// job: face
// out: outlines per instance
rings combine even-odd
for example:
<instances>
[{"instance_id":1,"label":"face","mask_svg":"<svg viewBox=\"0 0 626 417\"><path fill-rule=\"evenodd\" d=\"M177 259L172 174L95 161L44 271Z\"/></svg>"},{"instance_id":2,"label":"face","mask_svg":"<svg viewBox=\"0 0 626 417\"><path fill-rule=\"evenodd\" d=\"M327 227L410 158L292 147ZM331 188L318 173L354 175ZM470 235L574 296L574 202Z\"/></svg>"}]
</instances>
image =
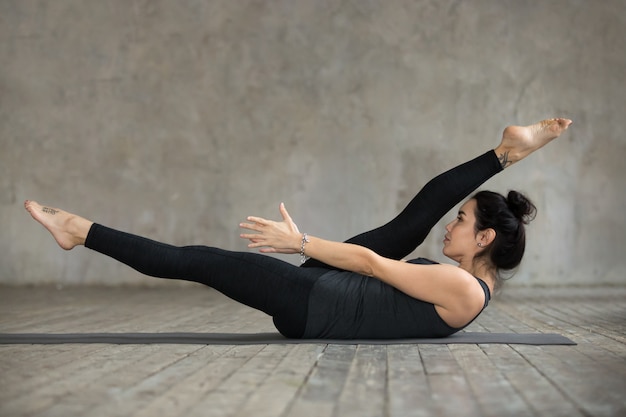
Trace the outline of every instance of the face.
<instances>
[{"instance_id":1,"label":"face","mask_svg":"<svg viewBox=\"0 0 626 417\"><path fill-rule=\"evenodd\" d=\"M474 199L470 199L461 207L455 220L446 225L446 234L444 240L443 254L455 261L459 263L463 263L463 261L471 261L474 257L481 249L478 245L480 239L475 230L475 214L476 202Z\"/></svg>"}]
</instances>

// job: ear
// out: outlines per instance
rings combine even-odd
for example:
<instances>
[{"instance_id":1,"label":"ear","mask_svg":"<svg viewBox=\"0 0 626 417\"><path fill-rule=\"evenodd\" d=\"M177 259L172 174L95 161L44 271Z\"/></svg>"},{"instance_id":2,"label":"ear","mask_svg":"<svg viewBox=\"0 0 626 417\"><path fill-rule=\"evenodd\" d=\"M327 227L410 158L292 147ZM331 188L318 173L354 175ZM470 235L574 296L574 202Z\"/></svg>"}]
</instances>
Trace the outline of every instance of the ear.
<instances>
[{"instance_id":1,"label":"ear","mask_svg":"<svg viewBox=\"0 0 626 417\"><path fill-rule=\"evenodd\" d=\"M481 244L481 247L485 247L488 246L495 240L496 236L496 232L493 228L489 228L478 232L477 237L477 242Z\"/></svg>"}]
</instances>

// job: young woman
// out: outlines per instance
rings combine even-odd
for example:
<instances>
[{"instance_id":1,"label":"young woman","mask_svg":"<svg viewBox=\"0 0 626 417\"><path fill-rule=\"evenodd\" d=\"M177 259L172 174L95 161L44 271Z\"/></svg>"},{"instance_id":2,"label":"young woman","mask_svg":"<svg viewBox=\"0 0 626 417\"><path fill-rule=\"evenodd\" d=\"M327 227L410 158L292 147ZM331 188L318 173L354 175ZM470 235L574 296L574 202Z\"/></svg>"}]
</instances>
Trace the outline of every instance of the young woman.
<instances>
[{"instance_id":1,"label":"young woman","mask_svg":"<svg viewBox=\"0 0 626 417\"><path fill-rule=\"evenodd\" d=\"M249 248L260 248L260 252L300 254L304 262L301 268L271 257L249 252L234 252L206 246L176 247L111 229L70 213L29 201L24 202L28 212L51 233L59 245L66 250L82 245L118 260L146 275L199 282L215 289L239 302L260 310L272 316L276 327L284 336L292 338L329 338L336 339L445 337L458 331L473 321L486 306L499 280L499 271L512 269L519 265L525 249L525 225L534 216L535 208L526 197L513 190L506 197L489 191L479 192L462 205L456 218L446 226L443 253L459 266L438 264L422 258L406 261L401 260L419 245L443 215L490 177L527 156L561 134L571 123L570 119L554 118L528 126L510 126L505 129L499 146L472 160L439 175L426 184L401 213L386 225L339 243L300 233L283 205L279 209L283 220L278 222L250 216L240 227L249 230L240 236L250 241Z\"/></svg>"}]
</instances>

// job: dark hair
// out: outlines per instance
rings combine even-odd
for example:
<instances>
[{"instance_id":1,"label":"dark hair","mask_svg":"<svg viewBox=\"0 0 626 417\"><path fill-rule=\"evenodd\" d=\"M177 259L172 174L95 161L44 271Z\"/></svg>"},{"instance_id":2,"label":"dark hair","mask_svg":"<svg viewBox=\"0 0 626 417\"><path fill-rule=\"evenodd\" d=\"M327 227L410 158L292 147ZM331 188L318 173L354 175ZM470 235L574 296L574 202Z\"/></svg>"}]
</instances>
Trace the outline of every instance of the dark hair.
<instances>
[{"instance_id":1,"label":"dark hair","mask_svg":"<svg viewBox=\"0 0 626 417\"><path fill-rule=\"evenodd\" d=\"M489 191L482 191L477 193L472 197L477 203L475 211L476 222L475 226L476 232L490 228L496 231L496 236L493 242L482 252L477 256L487 256L493 265L500 270L512 270L520 264L525 250L525 226L536 216L536 207L527 197L516 191L509 191L506 198L501 194Z\"/></svg>"}]
</instances>

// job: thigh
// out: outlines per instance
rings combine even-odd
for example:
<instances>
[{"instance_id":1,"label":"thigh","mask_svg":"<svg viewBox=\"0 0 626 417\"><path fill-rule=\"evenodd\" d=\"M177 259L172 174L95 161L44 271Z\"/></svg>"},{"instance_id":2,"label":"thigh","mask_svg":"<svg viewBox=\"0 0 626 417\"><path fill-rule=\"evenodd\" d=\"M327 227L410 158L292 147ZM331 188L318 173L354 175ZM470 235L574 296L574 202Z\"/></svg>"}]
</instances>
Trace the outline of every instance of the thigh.
<instances>
[{"instance_id":1,"label":"thigh","mask_svg":"<svg viewBox=\"0 0 626 417\"><path fill-rule=\"evenodd\" d=\"M198 282L214 288L234 300L264 312L274 317L288 317L304 330L307 312L309 293L316 279L324 272L316 269L306 270L270 256L247 252L236 252L205 246L192 246L178 247L94 224L85 243L86 247L111 257L149 276Z\"/></svg>"},{"instance_id":2,"label":"thigh","mask_svg":"<svg viewBox=\"0 0 626 417\"><path fill-rule=\"evenodd\" d=\"M199 252L206 267L202 267L203 272L191 280L210 286L238 302L262 311L271 316L277 329L286 337L299 338L304 334L307 319L310 293L315 283L325 270L314 268L300 268L276 258L253 253L224 251L216 248L195 247L186 249Z\"/></svg>"}]
</instances>

